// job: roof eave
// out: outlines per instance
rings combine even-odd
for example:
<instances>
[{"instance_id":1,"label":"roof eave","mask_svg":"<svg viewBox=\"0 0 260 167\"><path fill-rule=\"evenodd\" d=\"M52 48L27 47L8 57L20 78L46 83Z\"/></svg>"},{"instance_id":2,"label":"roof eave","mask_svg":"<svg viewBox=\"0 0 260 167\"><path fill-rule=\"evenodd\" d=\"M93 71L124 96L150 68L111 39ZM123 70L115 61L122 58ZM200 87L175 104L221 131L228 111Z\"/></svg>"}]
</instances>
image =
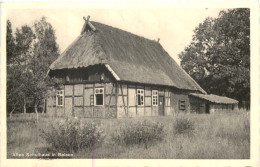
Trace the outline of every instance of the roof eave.
<instances>
[{"instance_id":1,"label":"roof eave","mask_svg":"<svg viewBox=\"0 0 260 167\"><path fill-rule=\"evenodd\" d=\"M238 104L238 101L233 99L232 98L233 102L220 102L212 101L208 99L201 97L191 94L189 94L190 96L204 100L214 104Z\"/></svg>"},{"instance_id":2,"label":"roof eave","mask_svg":"<svg viewBox=\"0 0 260 167\"><path fill-rule=\"evenodd\" d=\"M104 64L105 66L108 70L113 76L117 81L120 81L120 78L119 77L111 67L109 64Z\"/></svg>"}]
</instances>

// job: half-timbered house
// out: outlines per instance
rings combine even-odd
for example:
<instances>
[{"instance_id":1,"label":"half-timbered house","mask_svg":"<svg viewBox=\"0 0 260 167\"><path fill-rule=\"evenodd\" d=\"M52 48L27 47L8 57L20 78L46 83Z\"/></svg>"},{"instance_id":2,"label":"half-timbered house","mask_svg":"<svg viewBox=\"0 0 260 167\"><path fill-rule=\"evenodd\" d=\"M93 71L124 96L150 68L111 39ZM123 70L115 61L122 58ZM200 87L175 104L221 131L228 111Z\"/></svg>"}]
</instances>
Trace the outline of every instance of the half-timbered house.
<instances>
[{"instance_id":1,"label":"half-timbered house","mask_svg":"<svg viewBox=\"0 0 260 167\"><path fill-rule=\"evenodd\" d=\"M50 96L47 100L47 113L52 115L59 116L95 117L110 118L145 116L172 115L177 112L190 112L191 108L189 97L191 93L206 95L206 93L169 55L163 48L158 41L150 40L116 28L96 22L90 22L88 17L79 36L61 55L50 67L49 76L61 79L63 84L56 92L56 96Z\"/></svg>"}]
</instances>

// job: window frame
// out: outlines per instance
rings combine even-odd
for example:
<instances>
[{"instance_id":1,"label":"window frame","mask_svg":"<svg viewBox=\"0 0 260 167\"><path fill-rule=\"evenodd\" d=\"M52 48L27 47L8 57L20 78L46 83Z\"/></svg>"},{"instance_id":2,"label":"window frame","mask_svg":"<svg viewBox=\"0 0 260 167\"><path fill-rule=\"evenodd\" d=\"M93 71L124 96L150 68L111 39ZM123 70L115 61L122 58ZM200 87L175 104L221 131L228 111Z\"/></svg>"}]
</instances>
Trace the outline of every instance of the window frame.
<instances>
[{"instance_id":1,"label":"window frame","mask_svg":"<svg viewBox=\"0 0 260 167\"><path fill-rule=\"evenodd\" d=\"M186 100L179 100L179 110L185 111L186 109ZM185 104L184 105L184 108L182 108L181 103Z\"/></svg>"},{"instance_id":2,"label":"window frame","mask_svg":"<svg viewBox=\"0 0 260 167\"><path fill-rule=\"evenodd\" d=\"M144 106L144 89L138 89L136 90L136 104L137 106ZM143 98L139 98L143 100L141 101L141 105L138 104L138 96L140 95L140 96L142 96ZM140 91L139 93L138 91ZM143 92L141 93L141 92Z\"/></svg>"},{"instance_id":3,"label":"window frame","mask_svg":"<svg viewBox=\"0 0 260 167\"><path fill-rule=\"evenodd\" d=\"M56 106L61 107L65 106L64 105L64 90L57 90L56 93ZM61 104L59 104L59 98L60 96L62 100L61 99Z\"/></svg>"},{"instance_id":4,"label":"window frame","mask_svg":"<svg viewBox=\"0 0 260 167\"><path fill-rule=\"evenodd\" d=\"M103 88L98 87L100 88L95 88L94 93L94 106L104 106L104 88L102 87ZM96 102L96 95L98 94L102 94L102 99L103 97L102 103L103 101L102 105L98 105L96 104L97 100ZM102 93L96 93L96 91L97 89L102 90ZM100 92L100 91L99 90L99 92Z\"/></svg>"},{"instance_id":5,"label":"window frame","mask_svg":"<svg viewBox=\"0 0 260 167\"><path fill-rule=\"evenodd\" d=\"M158 106L158 90L152 90L152 106ZM156 100L156 104L154 104L154 99L157 99ZM154 92L157 92L156 96L155 94L154 96ZM156 97L157 98L155 98L155 97Z\"/></svg>"}]
</instances>

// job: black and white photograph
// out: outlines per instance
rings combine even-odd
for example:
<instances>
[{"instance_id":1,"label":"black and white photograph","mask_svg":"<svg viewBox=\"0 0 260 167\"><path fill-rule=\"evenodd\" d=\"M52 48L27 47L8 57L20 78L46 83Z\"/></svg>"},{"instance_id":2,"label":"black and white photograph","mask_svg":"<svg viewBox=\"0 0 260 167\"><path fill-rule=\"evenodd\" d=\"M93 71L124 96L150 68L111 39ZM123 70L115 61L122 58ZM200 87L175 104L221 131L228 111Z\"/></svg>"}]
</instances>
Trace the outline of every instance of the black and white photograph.
<instances>
[{"instance_id":1,"label":"black and white photograph","mask_svg":"<svg viewBox=\"0 0 260 167\"><path fill-rule=\"evenodd\" d=\"M4 95L6 108L5 116L6 132L6 160L38 159L47 160L82 160L87 159L92 161L89 165L96 166L94 161L114 159L143 160L207 160L250 160L252 156L252 113L259 111L252 106L252 59L252 36L251 26L252 12L250 7L179 7L155 8L143 7L115 8L91 7L69 8L40 6L24 8L9 6L5 9L5 18L1 17L1 22L5 22L4 35L6 55L6 91Z\"/></svg>"}]
</instances>

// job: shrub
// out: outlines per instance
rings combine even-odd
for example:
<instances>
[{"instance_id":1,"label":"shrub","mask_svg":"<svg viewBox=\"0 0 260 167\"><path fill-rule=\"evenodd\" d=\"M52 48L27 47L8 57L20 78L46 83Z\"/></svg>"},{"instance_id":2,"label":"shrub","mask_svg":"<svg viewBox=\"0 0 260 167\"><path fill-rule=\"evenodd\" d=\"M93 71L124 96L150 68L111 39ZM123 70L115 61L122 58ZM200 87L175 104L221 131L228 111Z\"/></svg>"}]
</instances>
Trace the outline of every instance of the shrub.
<instances>
[{"instance_id":1,"label":"shrub","mask_svg":"<svg viewBox=\"0 0 260 167\"><path fill-rule=\"evenodd\" d=\"M154 122L146 120L141 121L121 126L119 130L118 130L114 133L112 133L111 137L112 141L116 142L118 144L122 144L127 146L132 145L140 144L144 144L147 149L147 146L152 144L156 142L156 141L160 141L162 140L164 136L164 131L163 133L164 128L163 124L162 124L158 122Z\"/></svg>"},{"instance_id":2,"label":"shrub","mask_svg":"<svg viewBox=\"0 0 260 167\"><path fill-rule=\"evenodd\" d=\"M63 151L71 153L76 152L81 149L94 147L95 146L102 143L104 139L104 135L102 133L103 131L97 127L97 125L93 122L87 122L82 125L79 120L75 119L65 119L67 120L55 121L49 125L46 129L41 130L41 136L46 142L51 144L53 151Z\"/></svg>"},{"instance_id":3,"label":"shrub","mask_svg":"<svg viewBox=\"0 0 260 167\"><path fill-rule=\"evenodd\" d=\"M193 134L193 133L195 129L194 122L187 118L179 117L181 118L176 118L176 122L174 124L174 133L177 134L186 134L190 135Z\"/></svg>"}]
</instances>

